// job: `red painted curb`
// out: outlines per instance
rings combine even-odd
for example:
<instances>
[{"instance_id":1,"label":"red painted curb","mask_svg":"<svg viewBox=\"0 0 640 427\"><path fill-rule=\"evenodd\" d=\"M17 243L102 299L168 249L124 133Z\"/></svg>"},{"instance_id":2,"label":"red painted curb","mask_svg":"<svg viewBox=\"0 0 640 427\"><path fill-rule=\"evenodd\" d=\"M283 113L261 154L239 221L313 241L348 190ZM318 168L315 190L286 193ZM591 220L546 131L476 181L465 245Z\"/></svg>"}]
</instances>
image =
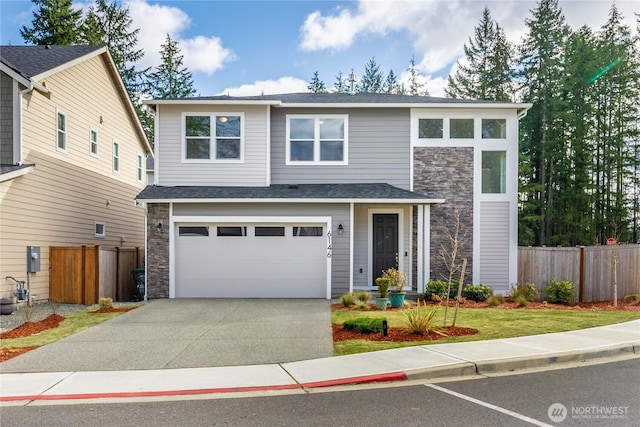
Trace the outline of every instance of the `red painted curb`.
<instances>
[{"instance_id":1,"label":"red painted curb","mask_svg":"<svg viewBox=\"0 0 640 427\"><path fill-rule=\"evenodd\" d=\"M378 374L374 375L355 377L331 380L308 383L301 384L303 388L315 388L354 384L362 384L378 382L386 382L407 380L406 372L392 372L390 373Z\"/></svg>"},{"instance_id":2,"label":"red painted curb","mask_svg":"<svg viewBox=\"0 0 640 427\"><path fill-rule=\"evenodd\" d=\"M374 383L377 382L386 382L407 380L407 375L403 372L393 372L382 374L347 378L323 381L298 384L267 386L233 387L221 388L197 389L162 391L125 392L101 393L70 394L60 395L37 395L15 396L0 396L0 402L21 401L77 400L90 399L115 398L149 397L170 396L180 396L225 393L241 392L264 391L291 390L309 388L318 388L342 385Z\"/></svg>"}]
</instances>

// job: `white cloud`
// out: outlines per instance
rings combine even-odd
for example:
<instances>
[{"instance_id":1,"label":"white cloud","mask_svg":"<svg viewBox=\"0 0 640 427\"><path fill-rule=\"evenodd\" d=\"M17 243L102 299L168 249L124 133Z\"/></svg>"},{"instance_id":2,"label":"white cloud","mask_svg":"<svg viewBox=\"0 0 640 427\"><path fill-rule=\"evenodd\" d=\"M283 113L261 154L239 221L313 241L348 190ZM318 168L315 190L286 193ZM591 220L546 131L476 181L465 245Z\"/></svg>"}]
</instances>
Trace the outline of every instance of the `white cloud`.
<instances>
[{"instance_id":1,"label":"white cloud","mask_svg":"<svg viewBox=\"0 0 640 427\"><path fill-rule=\"evenodd\" d=\"M145 51L145 55L140 63L140 68L155 67L161 63L160 53L161 45L165 42L167 33L174 40L178 42L183 56L184 65L192 72L202 72L209 75L223 67L225 63L235 59L233 52L223 46L222 40L217 37L198 36L191 38L185 38L181 36L182 32L186 31L191 23L189 16L177 7L172 7L160 4L150 4L144 0L126 0L122 6L129 8L133 28L140 28L138 35L138 46Z\"/></svg>"},{"instance_id":2,"label":"white cloud","mask_svg":"<svg viewBox=\"0 0 640 427\"><path fill-rule=\"evenodd\" d=\"M256 81L251 84L247 84L236 87L227 88L221 93L233 96L251 96L287 93L306 92L308 91L307 87L309 83L301 79L288 76L286 77L282 77L276 80L268 80Z\"/></svg>"}]
</instances>

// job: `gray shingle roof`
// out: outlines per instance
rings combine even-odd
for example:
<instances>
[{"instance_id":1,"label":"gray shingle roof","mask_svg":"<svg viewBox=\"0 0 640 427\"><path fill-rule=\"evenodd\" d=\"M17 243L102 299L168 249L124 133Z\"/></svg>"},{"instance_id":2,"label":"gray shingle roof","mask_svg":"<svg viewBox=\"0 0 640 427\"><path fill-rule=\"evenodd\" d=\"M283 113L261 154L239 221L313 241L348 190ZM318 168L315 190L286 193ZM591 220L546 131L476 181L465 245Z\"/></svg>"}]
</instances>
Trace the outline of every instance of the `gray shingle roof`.
<instances>
[{"instance_id":1,"label":"gray shingle roof","mask_svg":"<svg viewBox=\"0 0 640 427\"><path fill-rule=\"evenodd\" d=\"M272 185L268 187L236 187L214 186L147 186L136 198L140 200L165 200L228 199L307 199L311 200L324 199L342 199L346 201L355 200L431 200L436 199L419 193L401 189L385 183L357 183L353 184L326 184Z\"/></svg>"},{"instance_id":2,"label":"gray shingle roof","mask_svg":"<svg viewBox=\"0 0 640 427\"><path fill-rule=\"evenodd\" d=\"M102 48L102 46L74 45L72 46L8 46L4 45L0 47L0 60L18 73L28 79L81 57Z\"/></svg>"},{"instance_id":3,"label":"gray shingle roof","mask_svg":"<svg viewBox=\"0 0 640 427\"><path fill-rule=\"evenodd\" d=\"M287 93L270 95L237 97L224 95L216 96L209 96L186 98L179 99L186 102L193 101L280 101L284 104L435 104L440 104L444 103L451 104L486 104L490 103L501 104L505 102L493 101L456 99L425 96L416 96L379 93L357 93L353 94L343 93Z\"/></svg>"}]
</instances>

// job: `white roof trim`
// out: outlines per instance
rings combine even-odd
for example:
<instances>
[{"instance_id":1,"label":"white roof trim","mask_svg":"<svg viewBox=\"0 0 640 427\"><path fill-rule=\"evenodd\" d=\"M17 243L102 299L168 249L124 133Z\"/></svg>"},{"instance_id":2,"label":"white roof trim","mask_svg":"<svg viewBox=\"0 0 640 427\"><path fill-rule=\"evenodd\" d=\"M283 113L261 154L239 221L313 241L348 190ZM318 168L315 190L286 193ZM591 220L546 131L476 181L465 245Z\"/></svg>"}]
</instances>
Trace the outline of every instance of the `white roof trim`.
<instances>
[{"instance_id":1,"label":"white roof trim","mask_svg":"<svg viewBox=\"0 0 640 427\"><path fill-rule=\"evenodd\" d=\"M445 202L445 199L372 199L327 198L323 199L319 198L223 198L191 199L187 198L171 199L136 199L137 201L147 203L337 203L365 203L388 204L440 204Z\"/></svg>"},{"instance_id":2,"label":"white roof trim","mask_svg":"<svg viewBox=\"0 0 640 427\"><path fill-rule=\"evenodd\" d=\"M152 99L143 101L144 104L153 105L167 104L180 105L187 104L192 105L272 105L277 106L281 105L281 101L275 100L219 100L187 99L168 100L164 99Z\"/></svg>"},{"instance_id":3,"label":"white roof trim","mask_svg":"<svg viewBox=\"0 0 640 427\"><path fill-rule=\"evenodd\" d=\"M281 103L280 107L313 108L401 108L471 108L494 109L514 109L530 108L533 104L499 103Z\"/></svg>"},{"instance_id":4,"label":"white roof trim","mask_svg":"<svg viewBox=\"0 0 640 427\"><path fill-rule=\"evenodd\" d=\"M27 167L26 167L15 170L10 172L4 173L0 175L0 182L3 182L14 179L16 178L33 172L35 167L36 166L32 165Z\"/></svg>"}]
</instances>

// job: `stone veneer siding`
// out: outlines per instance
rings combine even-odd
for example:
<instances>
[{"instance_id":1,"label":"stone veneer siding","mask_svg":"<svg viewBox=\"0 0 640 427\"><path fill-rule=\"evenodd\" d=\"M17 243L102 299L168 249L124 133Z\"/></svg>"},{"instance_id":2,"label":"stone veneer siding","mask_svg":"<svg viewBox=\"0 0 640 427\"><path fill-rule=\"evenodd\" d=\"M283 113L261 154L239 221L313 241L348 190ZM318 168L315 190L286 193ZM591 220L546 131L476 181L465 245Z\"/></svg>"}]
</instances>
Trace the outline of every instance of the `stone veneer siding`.
<instances>
[{"instance_id":1,"label":"stone veneer siding","mask_svg":"<svg viewBox=\"0 0 640 427\"><path fill-rule=\"evenodd\" d=\"M467 257L467 266L465 274L465 282L471 282L473 271L473 206L474 188L473 177L474 151L473 147L415 147L414 152L414 183L413 190L431 197L445 199L445 203L432 205L430 211L431 226L430 235L430 279L447 280L449 273L439 253L443 247L450 253L451 243L449 236L455 230L455 210L460 211L460 228L459 239L464 236L464 245L460 250L457 256L457 262L460 267L463 259ZM459 280L459 271L454 277L455 281Z\"/></svg>"},{"instance_id":2,"label":"stone veneer siding","mask_svg":"<svg viewBox=\"0 0 640 427\"><path fill-rule=\"evenodd\" d=\"M147 207L147 253L146 257L147 265L147 295L148 299L169 298L169 204L149 204ZM160 221L163 225L163 233L158 232L156 227Z\"/></svg>"}]
</instances>

